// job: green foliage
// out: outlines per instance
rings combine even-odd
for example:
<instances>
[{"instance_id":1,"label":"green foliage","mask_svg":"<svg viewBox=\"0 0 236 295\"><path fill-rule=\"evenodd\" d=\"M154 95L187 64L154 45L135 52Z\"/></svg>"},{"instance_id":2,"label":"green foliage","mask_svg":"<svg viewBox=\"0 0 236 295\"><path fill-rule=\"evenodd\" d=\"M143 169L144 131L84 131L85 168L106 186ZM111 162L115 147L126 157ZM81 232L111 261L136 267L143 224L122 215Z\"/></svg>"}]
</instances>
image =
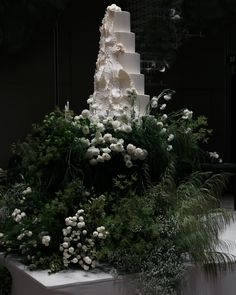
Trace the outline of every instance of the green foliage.
<instances>
[{"instance_id":1,"label":"green foliage","mask_svg":"<svg viewBox=\"0 0 236 295\"><path fill-rule=\"evenodd\" d=\"M167 88L157 97L153 97L148 108L151 114L138 118L124 115L119 118L100 118L85 110L78 116L68 110L62 111L58 109L46 116L42 123L33 126L32 131L25 140L14 144L10 168L7 172L1 170L0 205L0 250L10 254L14 253L20 256L30 269L47 269L52 273L72 266L89 270L101 262L115 267L118 272L136 274L134 282L142 294L177 294L179 283L184 272L186 259L192 263L203 263L214 271L218 262L225 267L231 258L215 249L220 246L218 236L222 228L233 218L230 214L219 208L218 196L226 184L225 175L199 172L201 160L207 155L200 147L200 142L206 142L210 134L205 116L194 118L192 111L185 109L167 115L163 111L174 92Z\"/></svg>"}]
</instances>

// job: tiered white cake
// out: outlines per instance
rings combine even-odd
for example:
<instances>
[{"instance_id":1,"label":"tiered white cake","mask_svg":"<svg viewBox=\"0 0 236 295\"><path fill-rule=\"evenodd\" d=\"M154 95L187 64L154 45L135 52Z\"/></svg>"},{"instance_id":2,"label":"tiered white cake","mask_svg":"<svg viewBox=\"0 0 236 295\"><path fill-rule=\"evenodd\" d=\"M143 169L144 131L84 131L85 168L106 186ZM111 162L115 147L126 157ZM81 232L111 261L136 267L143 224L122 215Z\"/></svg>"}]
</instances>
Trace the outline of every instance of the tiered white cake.
<instances>
[{"instance_id":1,"label":"tiered white cake","mask_svg":"<svg viewBox=\"0 0 236 295\"><path fill-rule=\"evenodd\" d=\"M140 55L135 52L135 34L130 31L130 13L125 11L121 11L121 8L113 4L107 7L105 16L104 16L100 30L101 35L100 40L100 47L96 65L96 70L94 78L94 92L88 100L91 112L94 114L105 117L110 116L114 116L118 117L123 115L124 113L129 116L133 114L138 117L146 114L147 105L149 104L149 96L144 94L144 75L140 73ZM133 101L129 94L131 91L135 91L137 95L135 100Z\"/></svg>"}]
</instances>

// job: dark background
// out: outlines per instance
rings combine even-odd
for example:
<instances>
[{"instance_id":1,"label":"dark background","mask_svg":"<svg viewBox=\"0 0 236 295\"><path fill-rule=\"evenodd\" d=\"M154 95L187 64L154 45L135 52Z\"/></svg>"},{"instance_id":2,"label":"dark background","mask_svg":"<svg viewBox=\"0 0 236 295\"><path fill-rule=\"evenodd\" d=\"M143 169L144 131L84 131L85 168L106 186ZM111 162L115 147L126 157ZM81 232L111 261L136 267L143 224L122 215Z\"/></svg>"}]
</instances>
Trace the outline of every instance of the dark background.
<instances>
[{"instance_id":1,"label":"dark background","mask_svg":"<svg viewBox=\"0 0 236 295\"><path fill-rule=\"evenodd\" d=\"M99 28L107 6L112 3L108 1L91 1L83 2L83 10L79 1L72 0L57 8L55 15L51 14L47 20L30 22L24 26L29 29L26 40L18 47L5 42L5 47L0 52L0 136L1 140L0 151L0 167L6 168L10 155L10 148L12 143L23 138L30 131L32 123L40 122L44 115L53 110L56 104L63 108L68 99L71 107L76 113L86 107L86 100L93 91L93 79L99 44ZM180 48L176 59L172 66L167 72L157 74L156 78L161 82L153 85L147 83L146 94L155 95L162 88L171 88L176 90L176 96L170 108L180 108L185 107L193 110L195 114L208 116L209 127L213 129L213 135L209 148L218 152L225 162L235 162L234 147L232 140L235 132L235 121L234 111L235 107L235 62L229 60L230 56L234 56L236 52L235 23L231 22L221 27L217 32L200 37L186 39ZM21 27L19 25L24 18L22 14L15 25L16 29ZM121 9L125 10L125 2ZM0 42L2 37L0 31ZM123 4L120 0L118 4Z\"/></svg>"}]
</instances>

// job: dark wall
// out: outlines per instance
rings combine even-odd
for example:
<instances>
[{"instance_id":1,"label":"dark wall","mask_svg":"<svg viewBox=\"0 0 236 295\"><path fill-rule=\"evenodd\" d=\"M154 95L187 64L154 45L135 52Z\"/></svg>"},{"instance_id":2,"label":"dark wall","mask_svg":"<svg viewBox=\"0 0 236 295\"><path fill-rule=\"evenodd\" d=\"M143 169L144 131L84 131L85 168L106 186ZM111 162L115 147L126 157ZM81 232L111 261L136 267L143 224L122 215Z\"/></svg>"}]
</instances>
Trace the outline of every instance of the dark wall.
<instances>
[{"instance_id":1,"label":"dark wall","mask_svg":"<svg viewBox=\"0 0 236 295\"><path fill-rule=\"evenodd\" d=\"M99 46L99 27L105 12L105 8L109 5L108 1L85 2L82 9L79 1L72 0L60 17L57 24L40 27L35 31L30 41L26 47L15 55L6 56L6 55L0 57L0 108L1 112L0 121L0 136L1 140L0 153L0 167L6 167L11 154L10 150L11 144L19 139L23 139L30 130L32 123L40 122L44 115L53 110L56 104L63 108L65 103L69 98L71 107L76 111L82 110L86 105L86 101L93 90L93 79L95 68L95 64Z\"/></svg>"},{"instance_id":2,"label":"dark wall","mask_svg":"<svg viewBox=\"0 0 236 295\"><path fill-rule=\"evenodd\" d=\"M214 131L207 147L209 151L217 151L225 162L235 162L233 139L233 133L235 133L234 113L235 99L235 89L236 85L233 81L235 78L235 65L229 64L228 60L229 56L236 54L236 40L234 30L234 24L222 28L216 32L207 34L201 37L196 37L185 39L178 53L176 61L170 69L164 73L159 73L155 79L162 81L163 86L159 82L158 86L151 87L146 91L154 95L163 88L170 88L175 90L176 94L174 98L170 103L170 109L175 110L181 108L187 108L192 110L195 115L203 115L207 117L209 128Z\"/></svg>"},{"instance_id":3,"label":"dark wall","mask_svg":"<svg viewBox=\"0 0 236 295\"><path fill-rule=\"evenodd\" d=\"M217 35L207 36L201 38L185 40L183 47L181 48L176 62L167 75L166 81L169 86L177 91L177 94L173 103L177 107L191 109L194 113L194 115L205 115L208 119L209 128L214 130L208 148L212 151L216 151L228 162L228 153L227 149L229 144L228 139L225 133L225 120L226 106L225 85L224 37L223 32L219 32Z\"/></svg>"},{"instance_id":4,"label":"dark wall","mask_svg":"<svg viewBox=\"0 0 236 295\"><path fill-rule=\"evenodd\" d=\"M68 98L70 102L71 108L77 112L81 111L83 108L87 107L86 101L93 92L93 79L95 71L95 67L99 46L99 41L100 35L99 28L107 6L110 4L110 1L99 1L83 3L83 10L81 7L81 3L77 1L72 1L60 18L58 30L59 40L59 50L58 54L59 66L59 72L58 76L59 82L59 104L62 108Z\"/></svg>"},{"instance_id":5,"label":"dark wall","mask_svg":"<svg viewBox=\"0 0 236 295\"><path fill-rule=\"evenodd\" d=\"M29 131L32 123L39 121L46 112L52 109L54 105L53 74L53 39L52 32L46 28L42 28L38 31L36 31L29 45L24 51L14 55L8 55L1 56L0 63L0 108L1 112L0 121L0 136L1 140L0 153L0 167L7 165L10 154L10 148L12 143L19 139L23 138Z\"/></svg>"}]
</instances>

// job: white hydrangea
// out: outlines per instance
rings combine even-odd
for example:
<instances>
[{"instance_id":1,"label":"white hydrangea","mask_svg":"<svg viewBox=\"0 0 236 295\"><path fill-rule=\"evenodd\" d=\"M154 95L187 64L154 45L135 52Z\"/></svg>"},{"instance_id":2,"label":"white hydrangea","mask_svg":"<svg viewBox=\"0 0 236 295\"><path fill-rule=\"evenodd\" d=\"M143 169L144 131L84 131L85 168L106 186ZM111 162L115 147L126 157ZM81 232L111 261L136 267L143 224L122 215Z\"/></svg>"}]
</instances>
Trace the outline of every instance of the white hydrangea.
<instances>
[{"instance_id":1,"label":"white hydrangea","mask_svg":"<svg viewBox=\"0 0 236 295\"><path fill-rule=\"evenodd\" d=\"M65 235L63 240L65 241L59 246L59 248L63 255L63 266L68 267L70 263L79 264L84 270L88 270L95 267L96 257L96 244L101 242L100 239L104 240L108 234L104 226L97 227L98 233L97 230L95 235L95 231L90 234L87 230L85 226L86 226L84 219L85 219L83 215L84 211L83 209L79 209L75 215L76 216L68 217L64 220L75 220L76 226L72 232L70 227L62 229L62 232L67 234Z\"/></svg>"}]
</instances>

